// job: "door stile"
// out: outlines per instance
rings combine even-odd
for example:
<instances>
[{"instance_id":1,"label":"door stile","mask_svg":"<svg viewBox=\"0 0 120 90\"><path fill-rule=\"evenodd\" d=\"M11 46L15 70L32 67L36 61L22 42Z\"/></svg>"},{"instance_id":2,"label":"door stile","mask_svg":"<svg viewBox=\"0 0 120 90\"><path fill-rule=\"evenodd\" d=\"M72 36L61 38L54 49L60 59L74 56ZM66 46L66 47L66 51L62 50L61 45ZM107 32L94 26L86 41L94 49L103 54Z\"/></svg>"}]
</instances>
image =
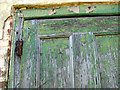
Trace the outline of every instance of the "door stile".
<instances>
[{"instance_id":1,"label":"door stile","mask_svg":"<svg viewBox=\"0 0 120 90\"><path fill-rule=\"evenodd\" d=\"M74 64L73 57L73 44L72 37L73 39L72 34L69 38L69 45L70 53L70 57L69 68L69 72L71 76L70 77L72 86L71 84L71 88L74 88L74 66L73 62Z\"/></svg>"}]
</instances>

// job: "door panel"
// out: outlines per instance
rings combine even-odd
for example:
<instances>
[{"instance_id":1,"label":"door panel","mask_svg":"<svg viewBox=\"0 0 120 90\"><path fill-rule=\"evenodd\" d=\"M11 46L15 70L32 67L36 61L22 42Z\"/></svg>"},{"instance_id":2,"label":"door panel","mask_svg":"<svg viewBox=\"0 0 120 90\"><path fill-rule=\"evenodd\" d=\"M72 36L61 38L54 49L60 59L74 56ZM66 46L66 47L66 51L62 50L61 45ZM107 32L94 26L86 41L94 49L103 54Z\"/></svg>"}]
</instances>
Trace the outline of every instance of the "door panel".
<instances>
[{"instance_id":1,"label":"door panel","mask_svg":"<svg viewBox=\"0 0 120 90\"><path fill-rule=\"evenodd\" d=\"M44 88L62 88L69 87L70 89L71 85L71 81L68 80L70 80L69 67L70 66L69 63L70 62L69 41L68 39L44 39L42 40L41 41L42 45L41 58L41 62L42 62L40 66L41 66L41 87Z\"/></svg>"},{"instance_id":2,"label":"door panel","mask_svg":"<svg viewBox=\"0 0 120 90\"><path fill-rule=\"evenodd\" d=\"M119 84L118 66L119 62L118 60L120 51L119 47L120 47L119 45L119 41L120 35L116 35L116 36L114 35L110 35L112 36L102 36L96 37L97 41L97 47L99 55L100 65L101 71L100 69L101 79L101 86L104 88L118 88Z\"/></svg>"},{"instance_id":3,"label":"door panel","mask_svg":"<svg viewBox=\"0 0 120 90\"><path fill-rule=\"evenodd\" d=\"M91 33L86 33L88 34L82 33L84 34L80 33L77 33L73 34L73 52L74 68L74 78L75 88L100 88L100 83L99 68L99 64L97 53L98 55L97 49L95 36Z\"/></svg>"},{"instance_id":4,"label":"door panel","mask_svg":"<svg viewBox=\"0 0 120 90\"><path fill-rule=\"evenodd\" d=\"M119 20L118 22L118 18L120 18L120 16L105 16L103 17L88 17L74 18L54 19L51 20L49 19L38 21L40 22L39 27L39 31L37 32L41 35L45 34L60 33L67 33L72 32L70 33L83 32L95 32L99 31L98 32L102 31L107 30L107 32L111 32L112 34L112 31L118 32L118 26L120 22Z\"/></svg>"}]
</instances>

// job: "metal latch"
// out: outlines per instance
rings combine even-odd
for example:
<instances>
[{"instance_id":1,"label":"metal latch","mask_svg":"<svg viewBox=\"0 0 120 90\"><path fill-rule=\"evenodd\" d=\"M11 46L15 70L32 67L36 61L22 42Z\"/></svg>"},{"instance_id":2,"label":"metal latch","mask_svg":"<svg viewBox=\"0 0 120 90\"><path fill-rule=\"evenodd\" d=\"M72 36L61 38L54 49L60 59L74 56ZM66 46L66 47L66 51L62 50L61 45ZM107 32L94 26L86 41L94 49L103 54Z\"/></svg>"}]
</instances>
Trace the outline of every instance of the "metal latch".
<instances>
[{"instance_id":1,"label":"metal latch","mask_svg":"<svg viewBox=\"0 0 120 90\"><path fill-rule=\"evenodd\" d=\"M18 39L15 44L16 45L15 48L15 53L19 56L23 55L22 54L23 42L22 38L21 40Z\"/></svg>"}]
</instances>

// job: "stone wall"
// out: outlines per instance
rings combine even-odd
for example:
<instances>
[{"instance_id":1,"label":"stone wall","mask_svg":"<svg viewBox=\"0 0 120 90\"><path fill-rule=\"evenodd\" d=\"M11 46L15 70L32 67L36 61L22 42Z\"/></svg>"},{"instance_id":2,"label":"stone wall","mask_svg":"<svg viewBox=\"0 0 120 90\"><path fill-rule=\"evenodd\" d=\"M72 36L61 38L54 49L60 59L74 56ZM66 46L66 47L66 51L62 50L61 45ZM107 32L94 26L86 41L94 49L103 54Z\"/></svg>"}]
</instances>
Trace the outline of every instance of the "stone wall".
<instances>
[{"instance_id":1,"label":"stone wall","mask_svg":"<svg viewBox=\"0 0 120 90\"><path fill-rule=\"evenodd\" d=\"M38 4L36 5L45 4L52 4L50 3L54 4L58 3L71 2L83 2L83 0L0 0L0 11L1 15L0 20L0 88L4 88L6 86L7 82L7 76L9 60L10 51L11 41L12 27L9 25L12 25L12 18L10 16L11 9L12 5L28 4L33 4L31 5ZM100 1L107 2L111 2L118 1L120 0L84 0L84 2L102 2Z\"/></svg>"},{"instance_id":2,"label":"stone wall","mask_svg":"<svg viewBox=\"0 0 120 90\"><path fill-rule=\"evenodd\" d=\"M7 75L8 71L8 65L10 52L11 40L10 41L11 37L11 32L12 28L10 31L10 24L12 19L10 18L8 18L5 23L4 25L6 26L4 26L3 37L0 41L0 88L3 88L7 83L7 76L8 74Z\"/></svg>"}]
</instances>

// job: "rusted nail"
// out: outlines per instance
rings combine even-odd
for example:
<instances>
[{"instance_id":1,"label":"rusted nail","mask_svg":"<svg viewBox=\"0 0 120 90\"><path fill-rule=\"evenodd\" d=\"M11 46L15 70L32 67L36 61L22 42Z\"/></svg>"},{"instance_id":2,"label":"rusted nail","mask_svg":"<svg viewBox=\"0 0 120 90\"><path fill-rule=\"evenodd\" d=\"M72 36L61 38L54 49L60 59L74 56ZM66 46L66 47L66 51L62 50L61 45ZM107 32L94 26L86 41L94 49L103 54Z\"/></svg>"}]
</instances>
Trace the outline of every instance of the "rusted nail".
<instances>
[{"instance_id":1,"label":"rusted nail","mask_svg":"<svg viewBox=\"0 0 120 90\"><path fill-rule=\"evenodd\" d=\"M10 23L10 28L12 28L13 27L13 23L11 21Z\"/></svg>"},{"instance_id":2,"label":"rusted nail","mask_svg":"<svg viewBox=\"0 0 120 90\"><path fill-rule=\"evenodd\" d=\"M15 33L18 34L18 32Z\"/></svg>"}]
</instances>

